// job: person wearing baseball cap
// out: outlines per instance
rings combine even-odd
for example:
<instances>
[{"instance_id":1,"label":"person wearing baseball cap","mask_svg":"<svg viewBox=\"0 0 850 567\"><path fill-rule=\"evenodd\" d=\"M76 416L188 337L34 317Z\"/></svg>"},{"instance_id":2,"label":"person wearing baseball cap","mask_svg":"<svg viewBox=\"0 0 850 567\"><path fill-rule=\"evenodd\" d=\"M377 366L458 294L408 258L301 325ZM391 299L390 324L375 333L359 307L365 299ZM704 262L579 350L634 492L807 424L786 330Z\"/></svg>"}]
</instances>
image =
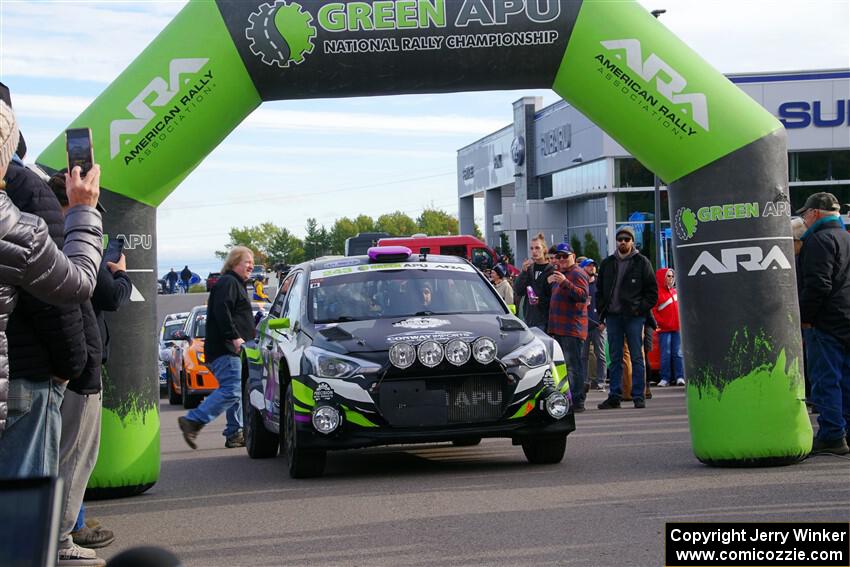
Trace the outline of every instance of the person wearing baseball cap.
<instances>
[{"instance_id":1,"label":"person wearing baseball cap","mask_svg":"<svg viewBox=\"0 0 850 567\"><path fill-rule=\"evenodd\" d=\"M631 397L635 408L645 408L645 367L643 353L643 328L648 314L657 301L658 291L654 272L649 259L639 253L635 245L635 231L630 225L619 227L616 233L616 248L614 253L603 260L599 268L597 283L597 302L602 328L608 331L610 369L610 385L608 398L597 406L601 409L619 408L623 393L623 365L624 343L628 343L633 372Z\"/></svg>"},{"instance_id":2,"label":"person wearing baseball cap","mask_svg":"<svg viewBox=\"0 0 850 567\"><path fill-rule=\"evenodd\" d=\"M806 352L807 369L811 383L811 400L818 413L818 431L813 439L812 454L828 453L841 455L849 453L848 440L850 436L850 236L839 214L841 205L832 193L820 192L809 196L802 208L797 211L808 228L802 236L802 245L799 257L799 267L801 324Z\"/></svg>"},{"instance_id":3,"label":"person wearing baseball cap","mask_svg":"<svg viewBox=\"0 0 850 567\"><path fill-rule=\"evenodd\" d=\"M575 263L575 254L568 242L561 242L556 247L555 254L556 270L546 279L552 287L548 325L548 333L557 340L563 351L569 372L570 391L574 406L574 412L579 413L585 411L585 374L582 364L581 352L587 336L588 320L587 310L589 282L586 273Z\"/></svg>"}]
</instances>

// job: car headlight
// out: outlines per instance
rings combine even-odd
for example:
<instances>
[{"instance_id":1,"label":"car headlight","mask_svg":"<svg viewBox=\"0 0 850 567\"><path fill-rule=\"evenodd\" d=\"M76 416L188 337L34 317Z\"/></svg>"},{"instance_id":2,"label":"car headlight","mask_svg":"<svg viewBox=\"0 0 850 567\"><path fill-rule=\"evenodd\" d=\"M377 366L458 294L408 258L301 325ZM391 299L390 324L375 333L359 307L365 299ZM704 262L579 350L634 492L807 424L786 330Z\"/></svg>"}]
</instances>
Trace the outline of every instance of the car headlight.
<instances>
[{"instance_id":1,"label":"car headlight","mask_svg":"<svg viewBox=\"0 0 850 567\"><path fill-rule=\"evenodd\" d=\"M204 352L199 352L201 351L197 352L197 359L199 363L204 364L205 364L205 356Z\"/></svg>"},{"instance_id":2,"label":"car headlight","mask_svg":"<svg viewBox=\"0 0 850 567\"><path fill-rule=\"evenodd\" d=\"M401 369L405 369L411 366L416 361L416 350L410 343L397 343L392 346L389 351L389 358L391 363L396 367Z\"/></svg>"},{"instance_id":3,"label":"car headlight","mask_svg":"<svg viewBox=\"0 0 850 567\"><path fill-rule=\"evenodd\" d=\"M494 340L488 337L481 337L472 344L472 355L478 362L485 365L490 363L496 358L497 352L497 346Z\"/></svg>"},{"instance_id":4,"label":"car headlight","mask_svg":"<svg viewBox=\"0 0 850 567\"><path fill-rule=\"evenodd\" d=\"M444 354L443 347L438 343L434 341L425 341L418 346L418 358L423 365L430 368L436 367L442 361Z\"/></svg>"},{"instance_id":5,"label":"car headlight","mask_svg":"<svg viewBox=\"0 0 850 567\"><path fill-rule=\"evenodd\" d=\"M561 419L566 416L569 409L569 402L564 394L557 392L552 392L545 400L545 409L550 416L555 419Z\"/></svg>"},{"instance_id":6,"label":"car headlight","mask_svg":"<svg viewBox=\"0 0 850 567\"><path fill-rule=\"evenodd\" d=\"M380 367L367 361L357 359L326 351L317 347L309 347L304 352L304 356L311 363L314 376L325 378L336 378L338 379L347 378L359 373L364 373L378 371Z\"/></svg>"},{"instance_id":7,"label":"car headlight","mask_svg":"<svg viewBox=\"0 0 850 567\"><path fill-rule=\"evenodd\" d=\"M538 367L548 363L548 354L545 346L541 340L535 338L529 343L517 349L501 359L505 365L510 367L513 366L524 365L531 368Z\"/></svg>"},{"instance_id":8,"label":"car headlight","mask_svg":"<svg viewBox=\"0 0 850 567\"><path fill-rule=\"evenodd\" d=\"M468 343L457 339L448 342L445 348L445 357L450 363L456 366L461 366L470 360L471 353L471 349Z\"/></svg>"},{"instance_id":9,"label":"car headlight","mask_svg":"<svg viewBox=\"0 0 850 567\"><path fill-rule=\"evenodd\" d=\"M330 434L340 426L341 418L340 412L336 408L329 406L319 406L313 410L311 420L314 427L319 433L326 434Z\"/></svg>"}]
</instances>

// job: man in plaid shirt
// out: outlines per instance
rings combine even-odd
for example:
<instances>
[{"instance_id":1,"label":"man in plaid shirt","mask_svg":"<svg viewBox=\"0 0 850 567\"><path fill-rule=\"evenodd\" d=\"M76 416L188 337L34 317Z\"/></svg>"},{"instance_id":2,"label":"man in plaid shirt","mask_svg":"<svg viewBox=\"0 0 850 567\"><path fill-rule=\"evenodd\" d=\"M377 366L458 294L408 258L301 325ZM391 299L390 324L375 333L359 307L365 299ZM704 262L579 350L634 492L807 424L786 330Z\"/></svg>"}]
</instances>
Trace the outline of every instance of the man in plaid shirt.
<instances>
[{"instance_id":1,"label":"man in plaid shirt","mask_svg":"<svg viewBox=\"0 0 850 567\"><path fill-rule=\"evenodd\" d=\"M558 341L564 353L568 369L571 394L574 406L574 412L582 412L585 408L584 372L582 368L582 348L588 332L588 315L587 308L589 296L589 280L583 269L579 268L575 260L575 254L568 243L559 243L555 255L557 269L547 280L552 286L552 293L549 310L548 333Z\"/></svg>"}]
</instances>

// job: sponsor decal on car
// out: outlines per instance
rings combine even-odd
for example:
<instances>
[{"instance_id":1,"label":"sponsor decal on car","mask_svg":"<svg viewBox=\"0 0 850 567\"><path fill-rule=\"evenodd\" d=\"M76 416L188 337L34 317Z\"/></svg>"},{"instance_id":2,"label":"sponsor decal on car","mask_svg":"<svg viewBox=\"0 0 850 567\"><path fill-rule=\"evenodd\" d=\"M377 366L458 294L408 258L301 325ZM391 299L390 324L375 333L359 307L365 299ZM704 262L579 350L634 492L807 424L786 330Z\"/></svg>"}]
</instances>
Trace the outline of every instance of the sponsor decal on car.
<instances>
[{"instance_id":1,"label":"sponsor decal on car","mask_svg":"<svg viewBox=\"0 0 850 567\"><path fill-rule=\"evenodd\" d=\"M467 264L449 264L434 262L401 262L397 263L365 264L355 266L349 266L327 269L317 270L311 271L311 282L325 278L346 275L361 272L368 272L392 270L434 270L454 272L467 272L472 273L476 272L476 268Z\"/></svg>"},{"instance_id":2,"label":"sponsor decal on car","mask_svg":"<svg viewBox=\"0 0 850 567\"><path fill-rule=\"evenodd\" d=\"M400 342L421 342L429 340L440 342L446 342L453 339L468 339L474 336L473 332L463 331L427 331L425 332L411 332L387 336L387 342L393 343Z\"/></svg>"},{"instance_id":3,"label":"sponsor decal on car","mask_svg":"<svg viewBox=\"0 0 850 567\"><path fill-rule=\"evenodd\" d=\"M318 384L316 388L313 392L313 397L314 401L318 402L323 401L328 401L334 398L334 391L327 383L323 382Z\"/></svg>"},{"instance_id":4,"label":"sponsor decal on car","mask_svg":"<svg viewBox=\"0 0 850 567\"><path fill-rule=\"evenodd\" d=\"M427 317L415 317L394 323L392 327L396 327L412 329L423 329L434 328L449 325L451 321Z\"/></svg>"}]
</instances>

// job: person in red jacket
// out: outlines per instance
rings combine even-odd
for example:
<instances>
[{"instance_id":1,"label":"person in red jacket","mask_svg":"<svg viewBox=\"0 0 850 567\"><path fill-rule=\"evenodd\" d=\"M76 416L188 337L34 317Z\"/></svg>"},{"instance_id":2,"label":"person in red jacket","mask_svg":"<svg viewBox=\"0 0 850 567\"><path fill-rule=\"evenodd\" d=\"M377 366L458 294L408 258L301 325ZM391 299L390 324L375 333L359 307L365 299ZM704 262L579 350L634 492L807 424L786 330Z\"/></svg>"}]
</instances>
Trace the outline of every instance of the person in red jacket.
<instances>
[{"instance_id":1,"label":"person in red jacket","mask_svg":"<svg viewBox=\"0 0 850 567\"><path fill-rule=\"evenodd\" d=\"M675 288L675 277L674 270L666 268L656 270L656 280L658 287L658 301L651 311L657 322L660 353L660 371L661 379L658 384L659 388L671 385L675 378L675 385L685 386L680 330L677 292Z\"/></svg>"}]
</instances>

